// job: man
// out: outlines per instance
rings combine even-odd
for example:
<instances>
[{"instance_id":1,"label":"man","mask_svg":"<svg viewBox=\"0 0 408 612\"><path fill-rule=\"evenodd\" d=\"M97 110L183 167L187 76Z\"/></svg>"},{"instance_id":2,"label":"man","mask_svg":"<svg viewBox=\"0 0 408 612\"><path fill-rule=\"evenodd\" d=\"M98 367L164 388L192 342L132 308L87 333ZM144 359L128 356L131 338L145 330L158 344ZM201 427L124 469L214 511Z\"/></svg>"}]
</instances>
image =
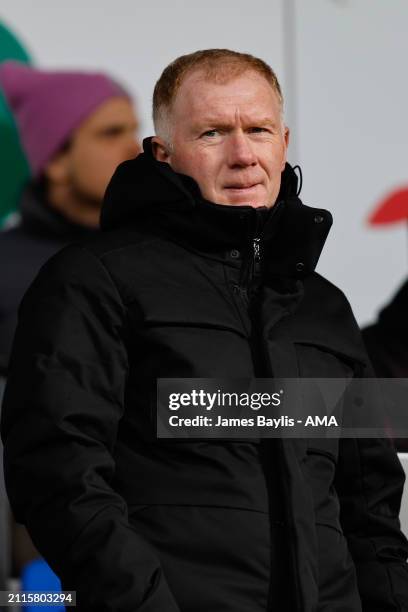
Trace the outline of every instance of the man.
<instances>
[{"instance_id":1,"label":"man","mask_svg":"<svg viewBox=\"0 0 408 612\"><path fill-rule=\"evenodd\" d=\"M388 303L381 308L376 321L362 329L362 334L365 345L376 375L381 378L408 378L408 323L407 319L408 305L408 279L405 279ZM406 188L400 187L389 194L376 207L369 217L369 225L382 226L400 222L406 222L408 217L408 192ZM401 452L408 452L408 440L404 438L394 438L394 446Z\"/></svg>"},{"instance_id":2,"label":"man","mask_svg":"<svg viewBox=\"0 0 408 612\"><path fill-rule=\"evenodd\" d=\"M408 378L408 324L406 315L408 307L408 282L406 278L392 298L381 310L376 321L362 330L363 338L377 377L385 378ZM368 220L370 225L383 227L402 222L406 223L408 218L408 189L401 186L395 189L379 202L370 215Z\"/></svg>"},{"instance_id":3,"label":"man","mask_svg":"<svg viewBox=\"0 0 408 612\"><path fill-rule=\"evenodd\" d=\"M24 299L15 343L3 423L7 483L14 511L68 589L76 590L79 610L156 612L375 611L408 610L407 543L399 528L398 513L404 475L394 451L385 440L268 440L165 441L156 438L154 414L157 378L334 377L363 374L366 359L357 327L344 294L313 271L331 223L329 212L303 206L297 196L297 177L285 160L289 134L283 123L281 88L271 68L258 58L227 50L207 50L180 57L166 68L154 89L155 138L145 141L144 154L118 168L108 189L102 215L103 233L96 240L67 248L46 265Z\"/></svg>"},{"instance_id":4,"label":"man","mask_svg":"<svg viewBox=\"0 0 408 612\"><path fill-rule=\"evenodd\" d=\"M140 149L136 134L138 123L129 94L109 77L96 73L39 70L15 61L0 63L0 86L16 122L22 145L30 166L32 180L23 192L20 205L21 219L17 227L0 235L0 371L6 373L11 345L16 323L17 308L24 293L43 263L69 241L94 233L99 224L100 207L106 187L118 164L137 155Z\"/></svg>"},{"instance_id":5,"label":"man","mask_svg":"<svg viewBox=\"0 0 408 612\"><path fill-rule=\"evenodd\" d=\"M406 314L408 310L408 280L405 280L390 301L381 309L376 322L363 329L363 337L372 363L377 376L384 378L408 378L408 324Z\"/></svg>"},{"instance_id":6,"label":"man","mask_svg":"<svg viewBox=\"0 0 408 612\"><path fill-rule=\"evenodd\" d=\"M7 374L10 350L17 320L17 309L24 293L45 261L70 241L94 234L99 224L100 209L105 189L114 171L119 163L136 155L140 149L136 134L138 123L129 94L109 77L96 73L40 70L15 61L0 63L0 86L15 121L23 150L29 163L32 179L23 191L20 204L20 222L16 228L0 233L0 405L4 378ZM16 526L13 532L14 571L19 574L23 566L37 555L24 529ZM0 505L6 513L6 500L0 478Z\"/></svg>"}]
</instances>

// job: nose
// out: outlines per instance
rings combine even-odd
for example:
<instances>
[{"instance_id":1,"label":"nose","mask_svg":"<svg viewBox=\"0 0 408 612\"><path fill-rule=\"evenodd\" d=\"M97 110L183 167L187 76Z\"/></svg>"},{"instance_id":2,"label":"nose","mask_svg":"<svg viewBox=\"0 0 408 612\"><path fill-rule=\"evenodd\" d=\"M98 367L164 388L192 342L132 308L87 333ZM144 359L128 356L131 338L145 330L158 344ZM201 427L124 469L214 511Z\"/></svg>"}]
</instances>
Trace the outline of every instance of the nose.
<instances>
[{"instance_id":1,"label":"nose","mask_svg":"<svg viewBox=\"0 0 408 612\"><path fill-rule=\"evenodd\" d=\"M252 145L248 137L244 132L240 131L229 135L229 143L228 160L230 168L241 168L256 165L257 159L253 150Z\"/></svg>"}]
</instances>

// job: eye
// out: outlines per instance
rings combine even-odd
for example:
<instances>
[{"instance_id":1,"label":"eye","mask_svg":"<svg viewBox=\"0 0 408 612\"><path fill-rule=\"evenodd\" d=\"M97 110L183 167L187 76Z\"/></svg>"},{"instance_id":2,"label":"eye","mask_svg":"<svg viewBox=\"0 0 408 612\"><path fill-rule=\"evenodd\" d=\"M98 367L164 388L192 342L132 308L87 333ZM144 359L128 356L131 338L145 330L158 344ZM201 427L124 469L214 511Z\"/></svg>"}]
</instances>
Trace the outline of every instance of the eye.
<instances>
[{"instance_id":1,"label":"eye","mask_svg":"<svg viewBox=\"0 0 408 612\"><path fill-rule=\"evenodd\" d=\"M269 131L265 128L261 127L253 127L249 129L250 134L251 133L262 133L267 132Z\"/></svg>"},{"instance_id":2,"label":"eye","mask_svg":"<svg viewBox=\"0 0 408 612\"><path fill-rule=\"evenodd\" d=\"M215 137L218 135L219 135L219 131L215 129L211 130L208 130L202 134L202 137L214 138Z\"/></svg>"},{"instance_id":3,"label":"eye","mask_svg":"<svg viewBox=\"0 0 408 612\"><path fill-rule=\"evenodd\" d=\"M121 135L125 132L125 129L121 126L112 126L104 129L100 131L100 135L103 137L109 138L113 138L117 137Z\"/></svg>"}]
</instances>

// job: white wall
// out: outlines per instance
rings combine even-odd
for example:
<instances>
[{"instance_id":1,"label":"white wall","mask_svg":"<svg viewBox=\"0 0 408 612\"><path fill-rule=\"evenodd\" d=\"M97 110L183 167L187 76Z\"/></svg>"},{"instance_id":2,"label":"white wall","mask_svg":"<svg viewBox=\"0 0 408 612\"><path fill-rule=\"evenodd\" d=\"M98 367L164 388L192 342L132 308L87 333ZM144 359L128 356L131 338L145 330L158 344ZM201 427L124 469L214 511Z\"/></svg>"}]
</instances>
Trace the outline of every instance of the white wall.
<instances>
[{"instance_id":1,"label":"white wall","mask_svg":"<svg viewBox=\"0 0 408 612\"><path fill-rule=\"evenodd\" d=\"M46 67L70 67L74 66L105 70L122 79L131 89L138 99L143 121L143 136L152 134L151 112L150 105L154 85L166 65L178 56L201 48L224 47L247 51L264 58L274 66L281 77L283 68L281 0L209 0L205 2L196 0L89 0L66 2L51 0L2 0L0 6L0 17L27 45L37 64Z\"/></svg>"},{"instance_id":2,"label":"white wall","mask_svg":"<svg viewBox=\"0 0 408 612\"><path fill-rule=\"evenodd\" d=\"M276 70L286 91L288 124L293 127L290 161L301 164L304 172L304 203L330 209L334 214L335 222L318 270L340 285L349 297L360 322L368 321L407 273L406 229L401 226L383 230L367 229L365 217L381 196L394 186L408 182L406 147L408 127L404 112L408 106L408 85L404 75L408 46L406 34L408 7L406 0L267 0L157 0L153 2L132 0L89 0L66 2L51 0L1 0L0 16L26 43L38 64L47 67L81 67L106 69L127 83L138 98L143 124L142 135L151 135L150 100L154 84L166 64L180 54L201 48L220 46L251 52L267 60Z\"/></svg>"},{"instance_id":3,"label":"white wall","mask_svg":"<svg viewBox=\"0 0 408 612\"><path fill-rule=\"evenodd\" d=\"M408 490L406 485L404 491L401 502L400 516L401 528L405 536L408 537ZM404 469L406 479L408 479L408 453L399 453L399 457L402 465Z\"/></svg>"},{"instance_id":4,"label":"white wall","mask_svg":"<svg viewBox=\"0 0 408 612\"><path fill-rule=\"evenodd\" d=\"M407 227L402 224L384 229L369 229L366 224L367 214L387 191L397 186L408 184L408 161L407 157L408 125L406 114L408 106L408 83L405 75L408 52L408 5L406 0L387 2L379 0L296 0L297 115L299 160L304 170L304 202L328 208L334 213L335 223L318 270L340 285L350 298L356 314L362 322L370 319L377 307L388 297L407 274Z\"/></svg>"}]
</instances>

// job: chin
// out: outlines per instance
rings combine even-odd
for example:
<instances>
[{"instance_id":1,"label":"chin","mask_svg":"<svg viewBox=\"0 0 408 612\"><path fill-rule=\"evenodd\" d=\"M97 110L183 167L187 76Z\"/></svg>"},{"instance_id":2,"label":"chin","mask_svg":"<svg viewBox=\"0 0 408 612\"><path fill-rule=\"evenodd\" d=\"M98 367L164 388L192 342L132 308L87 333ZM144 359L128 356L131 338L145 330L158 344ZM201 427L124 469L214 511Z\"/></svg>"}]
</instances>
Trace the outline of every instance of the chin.
<instances>
[{"instance_id":1,"label":"chin","mask_svg":"<svg viewBox=\"0 0 408 612\"><path fill-rule=\"evenodd\" d=\"M266 207L271 206L263 200L256 198L251 199L247 197L231 197L224 199L224 205L237 206L249 206L255 208Z\"/></svg>"},{"instance_id":2,"label":"chin","mask_svg":"<svg viewBox=\"0 0 408 612\"><path fill-rule=\"evenodd\" d=\"M223 190L223 192L220 196L219 201L232 206L248 206L256 208L271 206L268 203L268 195L260 184L255 186L247 189L238 190L234 189Z\"/></svg>"}]
</instances>

